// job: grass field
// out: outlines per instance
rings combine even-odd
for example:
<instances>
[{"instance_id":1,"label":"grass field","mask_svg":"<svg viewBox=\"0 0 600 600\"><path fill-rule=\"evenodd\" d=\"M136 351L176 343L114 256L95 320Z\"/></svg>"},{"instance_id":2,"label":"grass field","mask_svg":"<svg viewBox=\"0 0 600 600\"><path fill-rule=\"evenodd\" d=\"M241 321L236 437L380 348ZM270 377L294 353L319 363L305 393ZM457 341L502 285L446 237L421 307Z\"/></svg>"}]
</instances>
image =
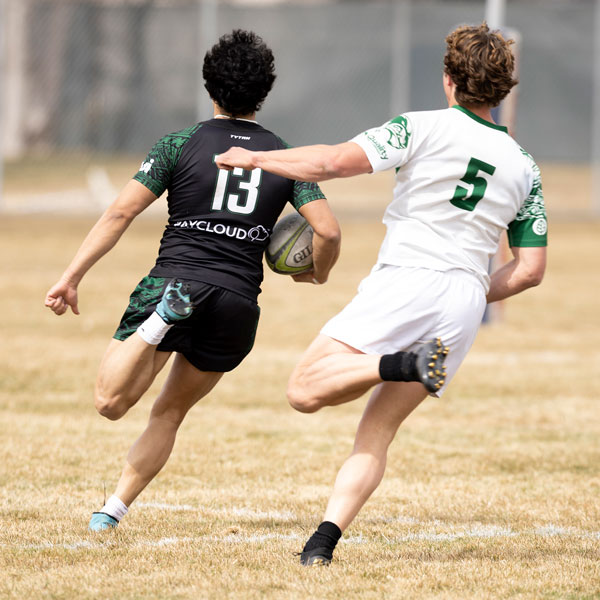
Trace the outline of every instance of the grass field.
<instances>
[{"instance_id":1,"label":"grass field","mask_svg":"<svg viewBox=\"0 0 600 600\"><path fill-rule=\"evenodd\" d=\"M182 428L170 463L140 497L115 533L91 534L86 531L89 516L113 490L128 447L142 430L163 376L122 421L109 422L95 413L91 398L97 365L133 287L153 262L163 224L160 219L139 219L114 251L91 271L80 287L80 316L56 317L42 306L45 291L58 277L94 220L56 215L3 215L0 220L0 284L2 292L2 337L0 369L0 598L62 599L231 598L319 599L442 598L600 599L600 338L598 262L599 221L552 223L549 269L543 285L505 303L503 321L482 328L474 347L443 400L428 399L405 423L393 444L385 480L346 533L330 569L301 569L294 554L319 522L337 469L350 450L365 399L310 415L297 414L285 403L285 381L296 359L326 319L344 305L373 263L382 234L378 196L368 210L358 201L340 214L344 236L342 257L328 284L319 288L292 284L288 278L267 273L260 299L262 318L253 354L190 413ZM346 195L371 200L368 189L379 189L379 179L346 187Z\"/></svg>"}]
</instances>

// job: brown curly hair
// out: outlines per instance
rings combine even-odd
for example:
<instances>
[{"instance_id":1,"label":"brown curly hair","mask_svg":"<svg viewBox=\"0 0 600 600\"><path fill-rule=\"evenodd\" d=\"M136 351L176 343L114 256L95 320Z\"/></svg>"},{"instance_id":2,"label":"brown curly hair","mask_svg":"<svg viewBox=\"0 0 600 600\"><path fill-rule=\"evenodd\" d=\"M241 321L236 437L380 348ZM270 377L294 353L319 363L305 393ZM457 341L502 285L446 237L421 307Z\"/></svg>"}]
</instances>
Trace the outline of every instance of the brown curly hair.
<instances>
[{"instance_id":1,"label":"brown curly hair","mask_svg":"<svg viewBox=\"0 0 600 600\"><path fill-rule=\"evenodd\" d=\"M485 21L479 26L460 26L446 37L446 53L444 57L444 71L451 79L455 85L455 98L458 103L467 107L486 105L493 107L499 105L518 81L513 78L515 59L510 47L515 41L505 39L499 31L491 31Z\"/></svg>"}]
</instances>

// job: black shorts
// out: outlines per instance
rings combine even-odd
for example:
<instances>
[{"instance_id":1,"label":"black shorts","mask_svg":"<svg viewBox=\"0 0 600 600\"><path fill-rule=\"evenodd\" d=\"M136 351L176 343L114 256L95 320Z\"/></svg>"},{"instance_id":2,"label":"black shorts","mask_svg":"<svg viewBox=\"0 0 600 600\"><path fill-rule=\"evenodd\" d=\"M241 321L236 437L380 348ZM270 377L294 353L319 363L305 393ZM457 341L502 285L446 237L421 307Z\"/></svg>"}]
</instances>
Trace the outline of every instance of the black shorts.
<instances>
[{"instance_id":1,"label":"black shorts","mask_svg":"<svg viewBox=\"0 0 600 600\"><path fill-rule=\"evenodd\" d=\"M158 351L179 352L193 365L200 370L223 372L230 371L237 367L253 347L261 308L252 300L228 290L205 283L186 280L190 284L192 301L195 307L192 315L171 327L157 348ZM113 337L119 340L125 340L150 316L161 299L165 288L170 279L166 278L146 276L138 285L131 295L129 304Z\"/></svg>"}]
</instances>

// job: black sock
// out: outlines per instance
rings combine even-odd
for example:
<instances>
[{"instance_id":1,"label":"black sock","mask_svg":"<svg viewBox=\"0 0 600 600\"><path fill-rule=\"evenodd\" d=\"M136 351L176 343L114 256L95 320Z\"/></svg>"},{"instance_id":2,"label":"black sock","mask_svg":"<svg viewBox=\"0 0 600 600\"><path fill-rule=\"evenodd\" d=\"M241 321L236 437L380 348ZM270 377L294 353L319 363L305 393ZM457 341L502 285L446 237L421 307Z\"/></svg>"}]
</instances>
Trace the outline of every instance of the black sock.
<instances>
[{"instance_id":1,"label":"black sock","mask_svg":"<svg viewBox=\"0 0 600 600\"><path fill-rule=\"evenodd\" d=\"M306 543L303 549L303 553L318 548L322 548L326 550L330 558L337 543L341 537L342 532L336 524L328 521L323 521Z\"/></svg>"},{"instance_id":2,"label":"black sock","mask_svg":"<svg viewBox=\"0 0 600 600\"><path fill-rule=\"evenodd\" d=\"M419 381L420 379L416 367L416 361L417 355L412 352L399 351L395 353L383 355L380 360L379 367L379 374L383 381Z\"/></svg>"}]
</instances>

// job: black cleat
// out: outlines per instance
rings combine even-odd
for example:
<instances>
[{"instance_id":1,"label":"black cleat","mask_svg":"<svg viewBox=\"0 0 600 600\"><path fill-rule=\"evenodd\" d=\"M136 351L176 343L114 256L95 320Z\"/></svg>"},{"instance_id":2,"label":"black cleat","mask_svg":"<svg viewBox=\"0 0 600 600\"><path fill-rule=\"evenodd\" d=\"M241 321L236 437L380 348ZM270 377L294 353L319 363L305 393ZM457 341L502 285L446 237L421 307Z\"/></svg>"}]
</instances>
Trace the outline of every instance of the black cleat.
<instances>
[{"instance_id":1,"label":"black cleat","mask_svg":"<svg viewBox=\"0 0 600 600\"><path fill-rule=\"evenodd\" d=\"M332 553L329 549L322 547L318 547L310 550L299 553L300 557L300 563L305 566L329 566L332 560Z\"/></svg>"},{"instance_id":2,"label":"black cleat","mask_svg":"<svg viewBox=\"0 0 600 600\"><path fill-rule=\"evenodd\" d=\"M449 348L443 345L441 338L437 338L424 344L413 353L416 354L416 369L418 374L419 380L426 388L431 393L435 393L443 386L446 376L446 370L444 363L446 357L449 352Z\"/></svg>"}]
</instances>

